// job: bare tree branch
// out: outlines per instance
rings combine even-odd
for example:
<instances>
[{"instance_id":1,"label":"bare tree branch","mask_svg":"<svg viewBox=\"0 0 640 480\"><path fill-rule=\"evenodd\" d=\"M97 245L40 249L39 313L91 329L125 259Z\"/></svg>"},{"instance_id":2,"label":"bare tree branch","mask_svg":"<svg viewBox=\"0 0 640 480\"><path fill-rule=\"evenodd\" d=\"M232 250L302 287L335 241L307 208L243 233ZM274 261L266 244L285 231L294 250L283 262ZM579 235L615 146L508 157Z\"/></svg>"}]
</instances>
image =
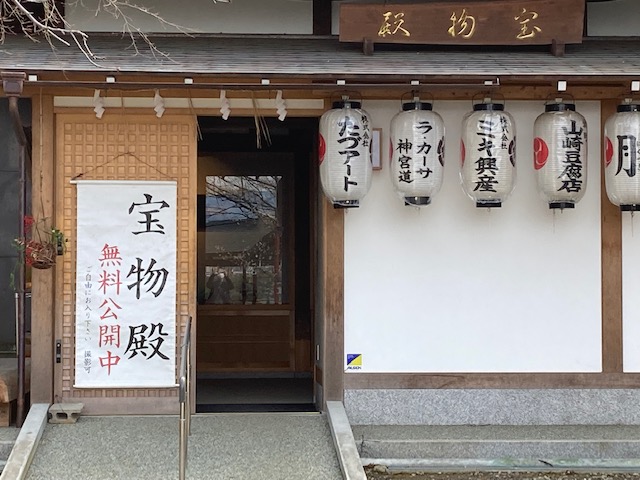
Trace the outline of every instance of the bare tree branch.
<instances>
[{"instance_id":1,"label":"bare tree branch","mask_svg":"<svg viewBox=\"0 0 640 480\"><path fill-rule=\"evenodd\" d=\"M73 28L65 21L54 0L44 0L37 2L43 6L44 12L42 20L38 18L30 10L26 8L20 0L1 0L3 13L0 19L1 36L3 41L10 22L18 22L23 34L35 41L38 34L42 34L53 47L53 39L67 46L72 45L62 37L68 35L89 61L96 65L94 55L87 43L88 35L81 31ZM8 16L3 14L8 11Z\"/></svg>"},{"instance_id":2,"label":"bare tree branch","mask_svg":"<svg viewBox=\"0 0 640 480\"><path fill-rule=\"evenodd\" d=\"M55 49L58 43L68 47L75 45L92 64L99 67L99 57L95 55L89 45L89 34L72 26L66 19L59 7L59 0L0 0L0 44L11 34L24 35L37 43L42 37ZM122 23L121 32L123 36L130 39L130 47L136 55L142 53L138 44L143 43L154 56L170 59L168 54L160 50L154 43L149 35L136 22L135 17L141 15L155 21L164 28L173 30L188 36L195 31L163 18L159 13L144 5L128 0L98 0L93 14L97 17L102 11ZM89 9L82 0L74 0L67 3L68 7ZM226 0L211 0L214 4L218 2L231 2Z\"/></svg>"},{"instance_id":3,"label":"bare tree branch","mask_svg":"<svg viewBox=\"0 0 640 480\"><path fill-rule=\"evenodd\" d=\"M148 34L137 25L133 18L134 14L139 13L156 21L164 28L172 28L179 32L188 36L194 31L166 19L158 13L143 5L133 3L128 0L99 0L94 15L97 16L101 12L107 13L116 19L122 21L121 33L130 38L131 42L130 46L136 54L141 54L137 44L140 38L147 46L153 55L158 55L169 59L169 55L157 48L150 38ZM76 0L68 4L71 6L84 5L81 0Z\"/></svg>"}]
</instances>

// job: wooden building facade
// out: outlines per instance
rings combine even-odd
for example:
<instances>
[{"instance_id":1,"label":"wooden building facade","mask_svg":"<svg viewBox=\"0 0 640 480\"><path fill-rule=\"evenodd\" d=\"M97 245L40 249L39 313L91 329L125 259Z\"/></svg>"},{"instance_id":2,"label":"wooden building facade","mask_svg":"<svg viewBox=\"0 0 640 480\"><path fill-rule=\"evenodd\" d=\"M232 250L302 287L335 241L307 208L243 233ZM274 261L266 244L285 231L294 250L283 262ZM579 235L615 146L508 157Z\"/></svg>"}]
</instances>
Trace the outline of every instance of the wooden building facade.
<instances>
[{"instance_id":1,"label":"wooden building facade","mask_svg":"<svg viewBox=\"0 0 640 480\"><path fill-rule=\"evenodd\" d=\"M566 417L574 421L608 395L631 395L620 401L618 423L637 422L622 413L640 382L635 329L634 269L640 258L634 245L633 220L608 200L604 183L603 125L625 98L637 98L640 72L635 38L586 38L552 54L548 45L490 47L375 45L329 36L285 36L169 35L152 37L155 53L140 42L136 56L127 51L130 39L92 34L93 60L74 47L55 48L23 38L7 37L0 61L3 75L25 74L20 97L32 99L32 207L34 216L49 217L70 241L53 269L32 271L31 402L83 402L87 414L177 412L177 388L78 388L74 385L76 364L76 189L72 180L174 180L177 185L176 339L181 339L188 317L194 318L195 374L253 373L307 375L313 379L313 402L320 411L328 400L342 400L357 423L394 422L371 408L396 408L408 398L419 403L428 391L443 395L531 392L520 406L525 410L542 398L582 391L591 407ZM201 263L214 252L206 244L200 211L205 177L274 175L291 183L278 194L278 228L291 236L278 239L278 252L289 252L291 261L281 260L280 287L267 302L256 301L259 286L236 288L232 302L207 303L212 264L243 278L252 275L229 260ZM511 205L490 214L475 208L458 186L460 121L478 96L496 98L512 109L523 140L517 147L519 177ZM585 202L557 215L533 201L532 124L549 99L570 96L589 124L589 186ZM318 120L345 93L360 101L381 133L380 170L374 172L373 187L356 210L335 209L323 195L317 171ZM400 110L402 97L416 92L445 117L447 150L442 198L418 213L398 202L389 182L389 119ZM396 413L400 423L457 422L453 419ZM278 122L277 91L286 102L287 118ZM236 228L255 236L260 226L236 223ZM489 257L457 255L475 246ZM155 94L162 96L163 114L157 115ZM362 356L359 368L349 368L352 356ZM227 97L230 120L220 119ZM97 116L96 94L105 113ZM468 421L482 423L487 417L480 414ZM375 398L379 407L367 403L365 397Z\"/></svg>"}]
</instances>

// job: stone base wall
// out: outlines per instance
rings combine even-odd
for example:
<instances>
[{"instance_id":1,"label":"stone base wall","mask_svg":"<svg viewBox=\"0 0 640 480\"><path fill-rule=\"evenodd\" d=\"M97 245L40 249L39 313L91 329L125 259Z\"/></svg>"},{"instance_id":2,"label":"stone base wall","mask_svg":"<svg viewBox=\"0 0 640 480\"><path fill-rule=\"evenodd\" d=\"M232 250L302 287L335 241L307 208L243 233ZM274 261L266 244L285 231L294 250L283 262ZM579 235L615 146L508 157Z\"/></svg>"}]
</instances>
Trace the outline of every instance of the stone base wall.
<instances>
[{"instance_id":1,"label":"stone base wall","mask_svg":"<svg viewBox=\"0 0 640 480\"><path fill-rule=\"evenodd\" d=\"M362 389L364 390L345 390L344 403L348 417L352 425L581 425L640 425L640 390L628 389L476 389L437 390L417 389Z\"/></svg>"}]
</instances>

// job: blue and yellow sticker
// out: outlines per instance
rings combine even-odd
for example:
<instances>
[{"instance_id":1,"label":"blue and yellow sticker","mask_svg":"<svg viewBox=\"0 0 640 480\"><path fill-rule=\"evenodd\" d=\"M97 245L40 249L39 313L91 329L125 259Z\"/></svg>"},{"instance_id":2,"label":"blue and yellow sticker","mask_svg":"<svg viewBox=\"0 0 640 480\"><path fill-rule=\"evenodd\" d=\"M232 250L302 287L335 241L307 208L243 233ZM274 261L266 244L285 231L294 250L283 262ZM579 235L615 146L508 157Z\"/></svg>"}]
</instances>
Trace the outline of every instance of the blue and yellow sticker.
<instances>
[{"instance_id":1,"label":"blue and yellow sticker","mask_svg":"<svg viewBox=\"0 0 640 480\"><path fill-rule=\"evenodd\" d=\"M362 368L362 354L347 354L347 370L358 370Z\"/></svg>"}]
</instances>

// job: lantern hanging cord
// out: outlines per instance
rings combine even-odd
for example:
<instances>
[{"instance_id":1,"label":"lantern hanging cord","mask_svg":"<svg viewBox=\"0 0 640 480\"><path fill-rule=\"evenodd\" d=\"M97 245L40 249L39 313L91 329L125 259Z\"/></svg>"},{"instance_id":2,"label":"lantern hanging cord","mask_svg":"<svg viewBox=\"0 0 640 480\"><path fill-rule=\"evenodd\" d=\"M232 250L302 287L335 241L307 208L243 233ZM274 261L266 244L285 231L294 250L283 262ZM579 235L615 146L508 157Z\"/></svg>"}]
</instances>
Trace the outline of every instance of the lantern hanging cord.
<instances>
[{"instance_id":1,"label":"lantern hanging cord","mask_svg":"<svg viewBox=\"0 0 640 480\"><path fill-rule=\"evenodd\" d=\"M331 93L329 99L332 104L335 98L340 97L342 102L350 102L354 97L359 99L354 101L362 102L362 96L360 92L352 90L338 90L340 91L335 91Z\"/></svg>"},{"instance_id":2,"label":"lantern hanging cord","mask_svg":"<svg viewBox=\"0 0 640 480\"><path fill-rule=\"evenodd\" d=\"M548 94L545 99L545 105L556 103L570 103L575 104L575 97L565 91L561 92L557 92ZM549 100L553 98L553 101Z\"/></svg>"},{"instance_id":3,"label":"lantern hanging cord","mask_svg":"<svg viewBox=\"0 0 640 480\"><path fill-rule=\"evenodd\" d=\"M473 95L471 99L472 105L474 105L477 103L491 103L495 102L493 96L496 95L495 91L492 95L492 92L484 90ZM504 97L502 94L502 102L504 105ZM479 98L482 97L482 100L478 102L477 99Z\"/></svg>"}]
</instances>

